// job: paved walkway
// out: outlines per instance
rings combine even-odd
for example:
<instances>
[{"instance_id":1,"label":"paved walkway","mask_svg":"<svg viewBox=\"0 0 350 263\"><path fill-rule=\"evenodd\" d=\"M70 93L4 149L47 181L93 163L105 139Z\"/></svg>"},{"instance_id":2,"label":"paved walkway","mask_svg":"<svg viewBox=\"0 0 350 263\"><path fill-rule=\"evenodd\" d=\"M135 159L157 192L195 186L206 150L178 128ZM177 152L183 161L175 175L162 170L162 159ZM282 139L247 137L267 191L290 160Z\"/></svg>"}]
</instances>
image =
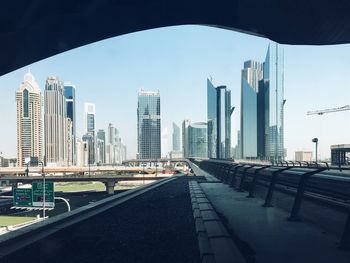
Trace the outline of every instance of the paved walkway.
<instances>
[{"instance_id":1,"label":"paved walkway","mask_svg":"<svg viewBox=\"0 0 350 263\"><path fill-rule=\"evenodd\" d=\"M262 200L257 198L247 198L247 193L237 192L224 183L200 183L204 192L218 213L222 215L227 220L227 224L230 229L232 234L239 240L237 243L247 256L248 262L269 263L273 262L294 263L308 263L312 262L323 263L337 262L338 263L350 263L350 252L345 252L337 250L337 245L340 238L327 233L316 227L306 222L291 222L287 221L288 214L280 209L274 207L266 208L262 207ZM199 168L197 168L197 175L206 175Z\"/></svg>"}]
</instances>

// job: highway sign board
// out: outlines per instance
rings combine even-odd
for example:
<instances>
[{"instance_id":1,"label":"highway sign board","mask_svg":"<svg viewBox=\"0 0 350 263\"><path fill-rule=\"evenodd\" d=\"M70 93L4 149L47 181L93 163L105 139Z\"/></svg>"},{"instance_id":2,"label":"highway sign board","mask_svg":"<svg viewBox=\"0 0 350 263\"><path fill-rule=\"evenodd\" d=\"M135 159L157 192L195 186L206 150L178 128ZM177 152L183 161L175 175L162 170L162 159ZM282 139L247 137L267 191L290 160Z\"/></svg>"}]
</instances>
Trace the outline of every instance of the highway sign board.
<instances>
[{"instance_id":1,"label":"highway sign board","mask_svg":"<svg viewBox=\"0 0 350 263\"><path fill-rule=\"evenodd\" d=\"M36 181L32 183L33 199L33 206L38 207L43 207L43 202L44 198L43 191L43 182L41 181ZM52 182L46 182L45 185L45 207L49 207L53 208L55 206L54 195L54 183Z\"/></svg>"},{"instance_id":2,"label":"highway sign board","mask_svg":"<svg viewBox=\"0 0 350 263\"><path fill-rule=\"evenodd\" d=\"M32 189L19 188L15 188L13 194L14 197L13 202L14 206L27 207L31 207L32 205Z\"/></svg>"}]
</instances>

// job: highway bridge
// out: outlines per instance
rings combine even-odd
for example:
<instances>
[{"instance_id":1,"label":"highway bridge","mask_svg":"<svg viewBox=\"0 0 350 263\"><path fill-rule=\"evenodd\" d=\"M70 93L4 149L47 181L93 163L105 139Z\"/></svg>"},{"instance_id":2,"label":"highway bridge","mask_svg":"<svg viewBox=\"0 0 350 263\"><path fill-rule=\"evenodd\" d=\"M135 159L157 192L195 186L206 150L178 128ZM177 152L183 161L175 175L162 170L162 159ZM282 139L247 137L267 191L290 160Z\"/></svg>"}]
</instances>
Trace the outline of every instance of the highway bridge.
<instances>
[{"instance_id":1,"label":"highway bridge","mask_svg":"<svg viewBox=\"0 0 350 263\"><path fill-rule=\"evenodd\" d=\"M91 173L95 174L100 173L114 173L118 174L135 173L143 172L150 173L162 172L164 170L163 167L144 167L136 166L138 167L115 166L102 166L80 167L75 166L59 167L49 167L45 166L44 168L39 166L35 167L29 167L29 173L35 174L40 174L44 172L46 174L78 174ZM0 167L0 175L27 175L27 170L26 172L27 167Z\"/></svg>"},{"instance_id":2,"label":"highway bridge","mask_svg":"<svg viewBox=\"0 0 350 263\"><path fill-rule=\"evenodd\" d=\"M83 176L79 175L50 176L45 176L45 180L48 182L102 182L106 187L106 192L109 194L114 194L114 188L117 183L121 181L155 181L163 179L169 177L170 175L165 176L163 175L155 175L151 176L147 175L135 175L121 176L113 174L104 174L100 175L92 175L88 176L88 175ZM5 181L12 185L12 188L17 188L18 183L30 184L34 181L44 180L42 176L1 176L0 179Z\"/></svg>"}]
</instances>

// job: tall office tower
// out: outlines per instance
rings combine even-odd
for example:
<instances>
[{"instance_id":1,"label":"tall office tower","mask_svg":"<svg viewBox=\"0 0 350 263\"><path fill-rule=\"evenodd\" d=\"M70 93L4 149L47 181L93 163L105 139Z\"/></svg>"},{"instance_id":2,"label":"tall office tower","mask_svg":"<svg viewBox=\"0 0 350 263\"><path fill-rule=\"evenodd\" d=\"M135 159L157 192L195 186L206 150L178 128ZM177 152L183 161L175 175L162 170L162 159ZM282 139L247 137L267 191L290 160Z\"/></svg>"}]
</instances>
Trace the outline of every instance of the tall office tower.
<instances>
[{"instance_id":1,"label":"tall office tower","mask_svg":"<svg viewBox=\"0 0 350 263\"><path fill-rule=\"evenodd\" d=\"M112 123L109 123L107 132L106 151L106 163L112 164L115 163L115 154L114 156L115 149L114 151L115 145L115 128Z\"/></svg>"},{"instance_id":2,"label":"tall office tower","mask_svg":"<svg viewBox=\"0 0 350 263\"><path fill-rule=\"evenodd\" d=\"M97 163L104 164L106 163L106 139L105 132L103 129L99 129L97 133Z\"/></svg>"},{"instance_id":3,"label":"tall office tower","mask_svg":"<svg viewBox=\"0 0 350 263\"><path fill-rule=\"evenodd\" d=\"M263 120L264 124L263 130L265 139L264 142L265 156L267 160L277 161L284 160L284 105L285 101L284 96L284 59L283 48L276 43L271 42L269 45L265 61L263 67L263 78L259 92L261 92L260 100L262 109L264 109L264 113Z\"/></svg>"},{"instance_id":4,"label":"tall office tower","mask_svg":"<svg viewBox=\"0 0 350 263\"><path fill-rule=\"evenodd\" d=\"M226 86L221 86L215 87L209 79L207 79L207 101L208 135L208 158L217 158L224 159L231 158L231 115L233 111L233 108L231 108L231 91L226 89Z\"/></svg>"},{"instance_id":5,"label":"tall office tower","mask_svg":"<svg viewBox=\"0 0 350 263\"><path fill-rule=\"evenodd\" d=\"M119 132L119 131L116 127L115 129L115 145L114 149L115 155L116 163L121 164L122 162L122 145L121 138Z\"/></svg>"},{"instance_id":6,"label":"tall office tower","mask_svg":"<svg viewBox=\"0 0 350 263\"><path fill-rule=\"evenodd\" d=\"M72 160L71 156L72 156L70 149L72 149L71 145L68 145L73 142L70 138L70 134L72 134L72 129L71 120L66 117L66 102L64 94L64 88L63 84L58 77L48 77L46 81L44 96L44 125L45 157L45 161L48 166L52 165L57 166L66 166L71 164Z\"/></svg>"},{"instance_id":7,"label":"tall office tower","mask_svg":"<svg viewBox=\"0 0 350 263\"><path fill-rule=\"evenodd\" d=\"M161 157L161 127L160 104L160 95L159 91L145 91L141 89L138 93L137 125L138 133L137 131L138 141L138 159L156 159Z\"/></svg>"},{"instance_id":8,"label":"tall office tower","mask_svg":"<svg viewBox=\"0 0 350 263\"><path fill-rule=\"evenodd\" d=\"M242 159L242 152L241 148L242 150L241 137L241 132L239 129L237 132L237 143L235 151L235 156L233 156L237 159Z\"/></svg>"},{"instance_id":9,"label":"tall office tower","mask_svg":"<svg viewBox=\"0 0 350 263\"><path fill-rule=\"evenodd\" d=\"M85 125L85 129L86 135L91 135L93 139L88 141L92 144L90 146L89 144L90 153L89 160L90 164L94 164L96 160L95 159L95 151L96 153L95 144L95 113L96 115L95 108L95 104L91 103L84 103L84 109Z\"/></svg>"},{"instance_id":10,"label":"tall office tower","mask_svg":"<svg viewBox=\"0 0 350 263\"><path fill-rule=\"evenodd\" d=\"M203 122L196 122L198 123L193 123L188 126L188 157L195 157L204 158L208 157L207 140L208 136L207 135L207 123Z\"/></svg>"},{"instance_id":11,"label":"tall office tower","mask_svg":"<svg viewBox=\"0 0 350 263\"><path fill-rule=\"evenodd\" d=\"M127 146L123 144L122 145L122 161L128 160L127 159Z\"/></svg>"},{"instance_id":12,"label":"tall office tower","mask_svg":"<svg viewBox=\"0 0 350 263\"><path fill-rule=\"evenodd\" d=\"M173 149L171 150L176 151L180 151L180 130L179 126L177 126L173 121L173 130L172 139Z\"/></svg>"},{"instance_id":13,"label":"tall office tower","mask_svg":"<svg viewBox=\"0 0 350 263\"><path fill-rule=\"evenodd\" d=\"M184 158L188 158L189 157L188 140L188 128L190 124L190 120L187 119L182 122L182 138L183 156Z\"/></svg>"},{"instance_id":14,"label":"tall office tower","mask_svg":"<svg viewBox=\"0 0 350 263\"><path fill-rule=\"evenodd\" d=\"M42 141L42 98L41 91L34 77L31 73L24 74L24 80L16 92L17 118L17 166L21 167L25 165L25 159L31 157L37 157L41 161L43 156Z\"/></svg>"},{"instance_id":15,"label":"tall office tower","mask_svg":"<svg viewBox=\"0 0 350 263\"><path fill-rule=\"evenodd\" d=\"M241 151L240 155L244 159L254 159L258 158L258 141L265 139L261 136L258 137L258 103L259 81L262 81L263 75L262 64L252 60L244 62L244 67L241 73L241 116L240 114L241 122L241 139Z\"/></svg>"},{"instance_id":16,"label":"tall office tower","mask_svg":"<svg viewBox=\"0 0 350 263\"><path fill-rule=\"evenodd\" d=\"M72 128L72 136L71 134L72 140L72 144L71 155L72 164L75 165L76 163L76 104L75 85L74 85L70 83L64 83L64 94L66 101L66 117L70 119L72 123L71 122Z\"/></svg>"}]
</instances>

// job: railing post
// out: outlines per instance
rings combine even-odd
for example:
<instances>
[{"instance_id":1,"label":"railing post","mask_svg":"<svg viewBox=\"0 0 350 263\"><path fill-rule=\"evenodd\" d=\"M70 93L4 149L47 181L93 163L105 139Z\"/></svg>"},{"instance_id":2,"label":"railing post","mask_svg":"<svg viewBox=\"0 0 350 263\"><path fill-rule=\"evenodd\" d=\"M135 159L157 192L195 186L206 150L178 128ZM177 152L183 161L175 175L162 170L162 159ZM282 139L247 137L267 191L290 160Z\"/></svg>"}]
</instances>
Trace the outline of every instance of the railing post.
<instances>
[{"instance_id":1,"label":"railing post","mask_svg":"<svg viewBox=\"0 0 350 263\"><path fill-rule=\"evenodd\" d=\"M227 184L226 183L228 182L229 172L231 164L227 164L225 167L225 173L223 181L223 183Z\"/></svg>"},{"instance_id":2,"label":"railing post","mask_svg":"<svg viewBox=\"0 0 350 263\"><path fill-rule=\"evenodd\" d=\"M241 192L245 191L243 190L243 186L245 179L246 175L246 171L255 166L249 165L249 166L244 168L243 171L241 178L240 184L238 189L237 190L237 191Z\"/></svg>"},{"instance_id":3,"label":"railing post","mask_svg":"<svg viewBox=\"0 0 350 263\"><path fill-rule=\"evenodd\" d=\"M300 221L299 215L299 211L301 206L302 199L305 191L305 187L309 178L313 175L317 173L319 173L327 169L325 168L321 168L316 170L302 174L299 182L297 191L291 213L288 219L290 221Z\"/></svg>"},{"instance_id":4,"label":"railing post","mask_svg":"<svg viewBox=\"0 0 350 263\"><path fill-rule=\"evenodd\" d=\"M230 185L232 180L231 175L231 169L237 166L239 164L234 164L234 163L230 165L228 169L227 176L227 184Z\"/></svg>"},{"instance_id":5,"label":"railing post","mask_svg":"<svg viewBox=\"0 0 350 263\"><path fill-rule=\"evenodd\" d=\"M230 187L234 187L233 186L237 171L238 168L243 166L245 165L239 164L238 165L234 167L232 179L231 177L231 181L229 185Z\"/></svg>"},{"instance_id":6,"label":"railing post","mask_svg":"<svg viewBox=\"0 0 350 263\"><path fill-rule=\"evenodd\" d=\"M260 171L269 167L271 166L264 166L255 170L253 179L250 187L249 194L247 197L249 198L253 198L254 197L254 193L255 187L259 174Z\"/></svg>"},{"instance_id":7,"label":"railing post","mask_svg":"<svg viewBox=\"0 0 350 263\"><path fill-rule=\"evenodd\" d=\"M266 207L272 207L272 206L271 202L273 193L274 187L276 183L278 175L282 172L291 168L293 167L285 167L273 172L272 175L270 183L267 194L265 199L265 203L261 206Z\"/></svg>"}]
</instances>

